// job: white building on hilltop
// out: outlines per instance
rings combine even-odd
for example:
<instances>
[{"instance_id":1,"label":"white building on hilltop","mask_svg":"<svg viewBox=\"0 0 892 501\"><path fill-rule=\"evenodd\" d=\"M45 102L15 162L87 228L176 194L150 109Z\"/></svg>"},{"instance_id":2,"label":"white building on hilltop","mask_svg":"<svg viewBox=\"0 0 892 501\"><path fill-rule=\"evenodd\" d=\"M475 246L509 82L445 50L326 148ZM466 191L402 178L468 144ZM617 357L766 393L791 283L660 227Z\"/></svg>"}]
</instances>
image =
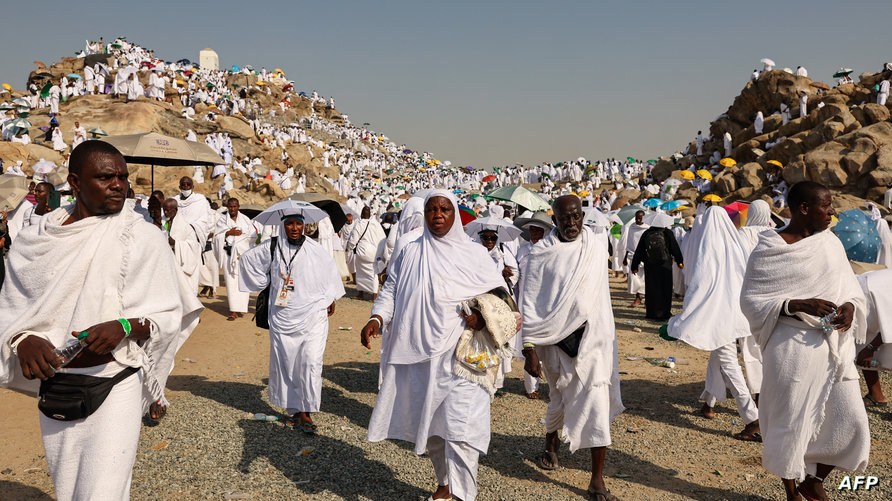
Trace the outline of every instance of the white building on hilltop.
<instances>
[{"instance_id":1,"label":"white building on hilltop","mask_svg":"<svg viewBox=\"0 0 892 501\"><path fill-rule=\"evenodd\" d=\"M209 48L205 48L200 51L199 56L199 64L202 69L219 70L219 58L216 52Z\"/></svg>"}]
</instances>

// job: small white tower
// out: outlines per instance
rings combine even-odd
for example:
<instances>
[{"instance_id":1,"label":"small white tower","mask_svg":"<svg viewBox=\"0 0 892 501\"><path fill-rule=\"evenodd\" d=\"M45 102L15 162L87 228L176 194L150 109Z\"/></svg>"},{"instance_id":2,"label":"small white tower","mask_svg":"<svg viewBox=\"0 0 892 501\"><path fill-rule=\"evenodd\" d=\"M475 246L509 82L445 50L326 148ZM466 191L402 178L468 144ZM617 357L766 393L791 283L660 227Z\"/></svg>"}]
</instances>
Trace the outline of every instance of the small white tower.
<instances>
[{"instance_id":1,"label":"small white tower","mask_svg":"<svg viewBox=\"0 0 892 501\"><path fill-rule=\"evenodd\" d=\"M200 51L199 56L199 64L202 69L219 70L219 58L216 52L209 48L205 48Z\"/></svg>"}]
</instances>

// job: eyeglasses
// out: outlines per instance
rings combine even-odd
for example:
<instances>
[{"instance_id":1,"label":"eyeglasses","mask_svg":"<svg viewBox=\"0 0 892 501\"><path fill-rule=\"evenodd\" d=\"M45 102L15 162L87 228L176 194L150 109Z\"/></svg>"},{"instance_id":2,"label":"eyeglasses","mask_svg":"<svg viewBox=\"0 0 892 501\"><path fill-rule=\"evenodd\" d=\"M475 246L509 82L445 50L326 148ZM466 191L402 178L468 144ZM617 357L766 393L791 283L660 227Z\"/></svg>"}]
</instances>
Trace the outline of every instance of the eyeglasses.
<instances>
[{"instance_id":1,"label":"eyeglasses","mask_svg":"<svg viewBox=\"0 0 892 501\"><path fill-rule=\"evenodd\" d=\"M499 237L495 236L481 235L479 237L481 241L497 241Z\"/></svg>"}]
</instances>

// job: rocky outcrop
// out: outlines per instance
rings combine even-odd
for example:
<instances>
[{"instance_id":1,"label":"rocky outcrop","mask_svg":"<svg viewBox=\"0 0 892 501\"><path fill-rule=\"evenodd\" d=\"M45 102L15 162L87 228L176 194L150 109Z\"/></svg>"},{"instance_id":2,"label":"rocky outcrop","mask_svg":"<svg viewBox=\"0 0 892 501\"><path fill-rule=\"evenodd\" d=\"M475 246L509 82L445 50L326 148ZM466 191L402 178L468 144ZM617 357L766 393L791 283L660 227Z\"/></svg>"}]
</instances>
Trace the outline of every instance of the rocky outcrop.
<instances>
[{"instance_id":1,"label":"rocky outcrop","mask_svg":"<svg viewBox=\"0 0 892 501\"><path fill-rule=\"evenodd\" d=\"M675 161L660 159L653 171L654 179L664 181L688 159L695 165L706 166L714 150L724 154L721 138L726 131L732 134L732 156L739 165L723 170L713 181L714 191L729 200L750 200L765 196L768 189L767 176L774 168L768 161L777 161L783 165L782 177L788 184L803 180L813 180L827 185L836 193L841 204L862 205L864 200L881 201L886 188L892 181L892 122L889 103L885 106L876 104L874 86L883 79L892 78L892 72L860 75L859 82L839 86L828 91L819 91L808 78L795 76L783 71L772 71L747 84L725 113L715 120L709 128L714 140L704 143L703 156L695 157L690 155ZM762 133L757 135L752 120L760 110L765 117ZM808 97L808 114L799 118L799 98L804 92ZM781 102L789 107L793 118L784 125L779 114ZM687 152L694 152L696 148L693 142L688 145Z\"/></svg>"}]
</instances>

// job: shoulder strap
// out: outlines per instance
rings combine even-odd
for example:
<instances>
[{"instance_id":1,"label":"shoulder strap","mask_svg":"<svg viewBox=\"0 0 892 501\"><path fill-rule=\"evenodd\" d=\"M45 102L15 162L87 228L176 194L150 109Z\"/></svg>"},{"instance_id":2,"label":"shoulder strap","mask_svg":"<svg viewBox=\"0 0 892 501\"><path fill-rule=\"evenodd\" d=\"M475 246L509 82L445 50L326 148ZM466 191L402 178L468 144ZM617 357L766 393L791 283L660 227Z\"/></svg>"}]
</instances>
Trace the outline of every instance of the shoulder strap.
<instances>
[{"instance_id":1,"label":"shoulder strap","mask_svg":"<svg viewBox=\"0 0 892 501\"><path fill-rule=\"evenodd\" d=\"M275 258L275 251L277 244L277 236L272 236L270 240L270 250L271 264L272 266L272 262Z\"/></svg>"},{"instance_id":2,"label":"shoulder strap","mask_svg":"<svg viewBox=\"0 0 892 501\"><path fill-rule=\"evenodd\" d=\"M369 221L366 226L366 227L360 236L357 240L355 247L354 245L353 253L356 254L359 243L361 242L369 227L371 222L369 219Z\"/></svg>"}]
</instances>

